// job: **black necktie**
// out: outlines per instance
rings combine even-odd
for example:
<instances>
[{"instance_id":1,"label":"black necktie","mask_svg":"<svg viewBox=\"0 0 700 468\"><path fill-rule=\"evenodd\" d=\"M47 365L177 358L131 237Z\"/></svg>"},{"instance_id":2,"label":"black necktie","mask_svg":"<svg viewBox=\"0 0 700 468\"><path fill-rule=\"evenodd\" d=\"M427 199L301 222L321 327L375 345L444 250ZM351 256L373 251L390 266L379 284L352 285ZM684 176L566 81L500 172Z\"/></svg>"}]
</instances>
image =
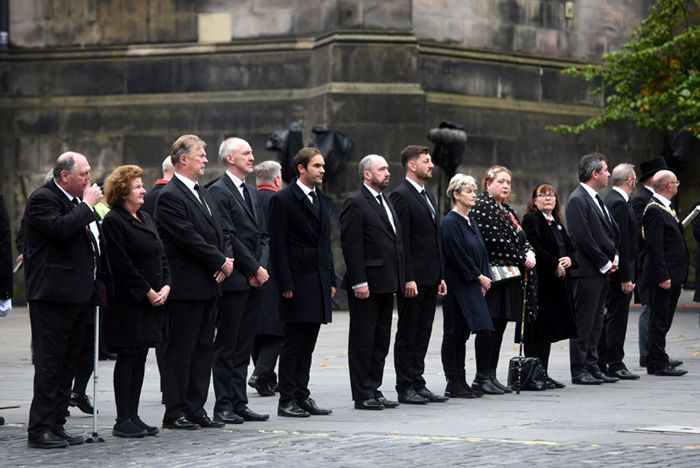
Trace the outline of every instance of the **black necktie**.
<instances>
[{"instance_id":1,"label":"black necktie","mask_svg":"<svg viewBox=\"0 0 700 468\"><path fill-rule=\"evenodd\" d=\"M76 206L78 206L80 203L80 199L79 201L78 197L74 197L72 200L72 203Z\"/></svg>"},{"instance_id":2,"label":"black necktie","mask_svg":"<svg viewBox=\"0 0 700 468\"><path fill-rule=\"evenodd\" d=\"M251 213L252 213L253 209L252 208L252 203L251 199L250 194L244 182L240 186L242 190L242 195L247 205L247 206Z\"/></svg>"},{"instance_id":3,"label":"black necktie","mask_svg":"<svg viewBox=\"0 0 700 468\"><path fill-rule=\"evenodd\" d=\"M200 202L204 207L206 212L208 212L211 216L211 210L210 210L204 197L202 187L197 184L195 184L194 188L198 195L198 198Z\"/></svg>"},{"instance_id":4,"label":"black necktie","mask_svg":"<svg viewBox=\"0 0 700 468\"><path fill-rule=\"evenodd\" d=\"M595 197L601 209L608 224L612 224L607 212L605 208L605 206L602 200L597 193Z\"/></svg>"},{"instance_id":5,"label":"black necktie","mask_svg":"<svg viewBox=\"0 0 700 468\"><path fill-rule=\"evenodd\" d=\"M436 213L435 209L430 201L428 196L425 190L424 189L421 191L421 195L424 199L430 210L433 219L434 221L436 217Z\"/></svg>"},{"instance_id":6,"label":"black necktie","mask_svg":"<svg viewBox=\"0 0 700 468\"><path fill-rule=\"evenodd\" d=\"M309 196L310 196L312 201L311 204L313 210L315 214L319 217L320 217L320 204L315 191L316 190L309 192Z\"/></svg>"}]
</instances>

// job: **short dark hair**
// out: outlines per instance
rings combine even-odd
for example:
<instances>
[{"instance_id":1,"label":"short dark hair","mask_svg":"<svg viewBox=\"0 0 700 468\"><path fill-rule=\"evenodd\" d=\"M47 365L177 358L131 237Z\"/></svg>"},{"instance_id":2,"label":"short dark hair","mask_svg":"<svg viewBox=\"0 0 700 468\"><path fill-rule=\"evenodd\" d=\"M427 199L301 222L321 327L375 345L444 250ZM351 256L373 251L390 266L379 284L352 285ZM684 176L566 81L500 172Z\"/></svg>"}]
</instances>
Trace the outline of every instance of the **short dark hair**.
<instances>
[{"instance_id":1,"label":"short dark hair","mask_svg":"<svg viewBox=\"0 0 700 468\"><path fill-rule=\"evenodd\" d=\"M557 223L561 223L560 209L559 202L558 194L554 186L545 182L544 184L539 185L533 190L531 198L527 203L527 214L534 213L539 211L535 204L535 199L539 193L550 193L554 194L555 204L552 214Z\"/></svg>"},{"instance_id":2,"label":"short dark hair","mask_svg":"<svg viewBox=\"0 0 700 468\"><path fill-rule=\"evenodd\" d=\"M409 145L400 152L402 166L406 167L408 161L414 160L418 158L424 154L429 154L429 148L425 146L419 145Z\"/></svg>"},{"instance_id":3,"label":"short dark hair","mask_svg":"<svg viewBox=\"0 0 700 468\"><path fill-rule=\"evenodd\" d=\"M306 169L311 159L315 156L321 154L321 152L318 148L312 147L305 147L298 151L294 157L293 162L296 175L299 176L299 172L298 167L300 165Z\"/></svg>"},{"instance_id":4,"label":"short dark hair","mask_svg":"<svg viewBox=\"0 0 700 468\"><path fill-rule=\"evenodd\" d=\"M601 171L603 167L603 161L607 161L606 156L600 153L595 152L583 156L578 163L578 177L580 182L584 183L588 181L592 178L593 172Z\"/></svg>"},{"instance_id":5,"label":"short dark hair","mask_svg":"<svg viewBox=\"0 0 700 468\"><path fill-rule=\"evenodd\" d=\"M206 143L196 135L187 134L179 137L171 146L171 158L173 165L178 164L182 155L188 155L194 150L199 147L206 148Z\"/></svg>"}]
</instances>

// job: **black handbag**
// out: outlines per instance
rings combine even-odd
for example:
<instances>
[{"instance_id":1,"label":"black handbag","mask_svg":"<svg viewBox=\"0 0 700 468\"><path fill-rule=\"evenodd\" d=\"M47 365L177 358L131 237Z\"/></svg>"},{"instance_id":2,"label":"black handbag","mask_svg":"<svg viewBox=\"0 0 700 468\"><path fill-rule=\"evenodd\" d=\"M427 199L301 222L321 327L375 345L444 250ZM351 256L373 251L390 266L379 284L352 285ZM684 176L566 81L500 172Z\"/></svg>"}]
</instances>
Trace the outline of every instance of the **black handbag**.
<instances>
[{"instance_id":1,"label":"black handbag","mask_svg":"<svg viewBox=\"0 0 700 468\"><path fill-rule=\"evenodd\" d=\"M509 363L508 378L508 385L517 391L539 391L546 390L546 374L542 363L540 359L536 357L519 357L512 357Z\"/></svg>"}]
</instances>

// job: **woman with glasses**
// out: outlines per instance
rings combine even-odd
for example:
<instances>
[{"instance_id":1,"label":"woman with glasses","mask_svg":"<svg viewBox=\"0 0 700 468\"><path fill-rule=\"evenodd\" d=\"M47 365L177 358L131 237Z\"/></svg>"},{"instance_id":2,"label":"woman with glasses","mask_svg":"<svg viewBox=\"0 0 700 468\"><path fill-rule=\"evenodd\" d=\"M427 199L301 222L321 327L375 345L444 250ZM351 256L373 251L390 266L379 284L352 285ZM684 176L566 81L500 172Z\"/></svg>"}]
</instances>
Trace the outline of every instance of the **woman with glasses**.
<instances>
[{"instance_id":1,"label":"woman with glasses","mask_svg":"<svg viewBox=\"0 0 700 468\"><path fill-rule=\"evenodd\" d=\"M548 184L542 184L535 188L529 201L527 214L523 218L523 226L530 244L534 247L537 258L538 290L538 310L537 319L525 326L524 347L526 356L540 358L546 372L548 367L551 343L576 336L576 329L573 317L572 298L568 282L569 270L575 266L574 254L575 250L566 230L560 221L559 204L555 188ZM547 388L565 388L564 384L552 379L547 373Z\"/></svg>"}]
</instances>

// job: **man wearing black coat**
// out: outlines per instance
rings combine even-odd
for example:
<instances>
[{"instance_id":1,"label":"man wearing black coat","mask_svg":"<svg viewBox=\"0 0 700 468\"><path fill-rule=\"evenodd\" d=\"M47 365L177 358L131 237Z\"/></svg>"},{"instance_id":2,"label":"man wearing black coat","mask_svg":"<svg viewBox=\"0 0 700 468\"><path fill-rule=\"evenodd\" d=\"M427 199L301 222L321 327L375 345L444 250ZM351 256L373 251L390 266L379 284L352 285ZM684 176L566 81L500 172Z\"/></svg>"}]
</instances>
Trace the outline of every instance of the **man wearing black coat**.
<instances>
[{"instance_id":1,"label":"man wearing black coat","mask_svg":"<svg viewBox=\"0 0 700 468\"><path fill-rule=\"evenodd\" d=\"M25 265L26 283L32 333L32 347L35 371L33 400L30 409L28 429L28 446L39 448L54 448L83 443L83 437L69 434L64 430L65 418L70 397L71 384L82 345L87 317L94 307L91 302L95 288L95 280L100 271L100 252L98 228L93 206L101 200L102 192L96 184L91 184L90 165L83 154L67 152L59 156L53 171L53 179L34 191L28 200L24 216L25 240Z\"/></svg>"},{"instance_id":2,"label":"man wearing black coat","mask_svg":"<svg viewBox=\"0 0 700 468\"><path fill-rule=\"evenodd\" d=\"M618 270L611 274L607 302L607 311L604 318L604 326L598 349L599 357L599 367L610 376L628 380L636 380L640 376L629 371L623 361L630 302L636 279L636 266L637 240L639 228L635 219L632 207L628 202L636 182L636 175L632 164L623 163L618 165L613 169L611 177L613 186L605 199L605 204L609 211L612 218L618 225L620 234L620 239L618 247L619 257L619 263Z\"/></svg>"},{"instance_id":3,"label":"man wearing black coat","mask_svg":"<svg viewBox=\"0 0 700 468\"><path fill-rule=\"evenodd\" d=\"M566 216L570 236L576 249L578 268L572 271L572 276L575 280L574 291L574 307L577 332L577 337L570 339L570 366L573 384L591 385L617 382L619 378L606 376L598 366L598 344L603 327L604 308L609 284L609 274L617 271L619 259L617 248L619 237L618 227L597 192L607 185L609 174L605 157L597 152L583 156L580 160L578 167L579 184L569 197L566 208Z\"/></svg>"},{"instance_id":4,"label":"man wearing black coat","mask_svg":"<svg viewBox=\"0 0 700 468\"><path fill-rule=\"evenodd\" d=\"M347 271L343 283L348 292L348 304L350 315L348 356L352 396L355 408L365 410L379 410L396 407L398 403L387 400L379 389L382 383L385 359L389 349L394 296L402 291L405 284L404 254L400 221L390 202L381 192L388 186L390 174L386 160L379 155L368 155L361 160L357 168L364 185L345 200L340 216L342 249ZM423 403L429 401L421 397Z\"/></svg>"},{"instance_id":5,"label":"man wearing black coat","mask_svg":"<svg viewBox=\"0 0 700 468\"><path fill-rule=\"evenodd\" d=\"M654 195L645 209L643 216L643 230L646 246L646 257L643 271L645 283L649 286L650 294L649 298L650 310L648 355L647 360L647 373L659 376L682 376L688 372L672 364L665 350L666 335L670 329L680 293L688 274L689 257L683 227L671 206L671 200L677 194L679 182L675 174L668 170L661 170L654 175L653 180Z\"/></svg>"},{"instance_id":6,"label":"man wearing black coat","mask_svg":"<svg viewBox=\"0 0 700 468\"><path fill-rule=\"evenodd\" d=\"M433 163L428 148L420 145L409 145L401 151L401 160L406 172L406 178L389 196L398 218L404 243L405 284L401 294L397 295L398 309L398 320L394 351L394 360L396 372L396 388L400 402L410 403L443 402L449 398L434 393L427 389L423 374L425 367L425 357L428 348L438 296L446 295L439 238L439 218L435 201L425 189L425 183L432 178Z\"/></svg>"},{"instance_id":7,"label":"man wearing black coat","mask_svg":"<svg viewBox=\"0 0 700 468\"><path fill-rule=\"evenodd\" d=\"M225 237L216 216L214 199L196 182L204 174L207 161L204 141L194 135L182 135L172 144L171 155L175 169L174 177L162 190L157 200L155 214L158 230L164 244L171 271L172 287L169 299L165 305L165 314L169 333L164 348L164 396L166 408L162 427L170 429L196 429L200 427L224 427L223 423L211 420L204 409L210 382L215 322L220 285L233 271L233 260L224 254Z\"/></svg>"},{"instance_id":8,"label":"man wearing black coat","mask_svg":"<svg viewBox=\"0 0 700 468\"><path fill-rule=\"evenodd\" d=\"M280 317L285 325L283 342L279 360L279 398L278 415L286 417L302 417L331 414L331 410L318 407L310 395L308 386L312 355L317 339L321 324L331 322L332 300L335 294L336 284L330 240L331 224L331 199L319 190L323 180L325 161L319 150L315 148L302 148L295 156L293 162L298 178L287 187L273 196L270 203L270 256L280 295Z\"/></svg>"},{"instance_id":9,"label":"man wearing black coat","mask_svg":"<svg viewBox=\"0 0 700 468\"><path fill-rule=\"evenodd\" d=\"M162 163L162 178L155 181L154 185L148 191L144 198L144 203L141 210L146 211L149 215L153 216L154 214L157 198L160 192L173 176L174 171L171 157L168 154Z\"/></svg>"},{"instance_id":10,"label":"man wearing black coat","mask_svg":"<svg viewBox=\"0 0 700 468\"><path fill-rule=\"evenodd\" d=\"M221 223L227 240L231 245L235 266L233 273L222 283L223 294L219 301L219 310L214 353L213 378L216 400L213 419L231 424L247 421L263 421L269 419L269 415L257 413L248 408L246 391L247 371L254 339L256 334L261 297L259 288L268 281L269 238L267 233L265 217L260 207L255 188L244 181L253 171L254 155L248 142L239 138L229 138L220 143L219 158L226 166L226 173L208 189L215 202L215 212Z\"/></svg>"}]
</instances>

